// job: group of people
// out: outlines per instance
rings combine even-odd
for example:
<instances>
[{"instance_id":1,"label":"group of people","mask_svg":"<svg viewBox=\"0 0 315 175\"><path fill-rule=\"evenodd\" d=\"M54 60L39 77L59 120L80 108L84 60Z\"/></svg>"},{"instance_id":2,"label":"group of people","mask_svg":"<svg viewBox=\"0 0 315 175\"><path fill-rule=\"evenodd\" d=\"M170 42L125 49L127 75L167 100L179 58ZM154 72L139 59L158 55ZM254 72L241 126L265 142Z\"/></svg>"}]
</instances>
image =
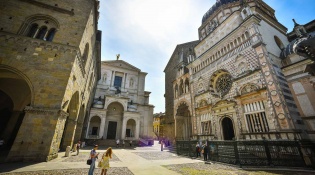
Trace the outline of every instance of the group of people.
<instances>
[{"instance_id":1,"label":"group of people","mask_svg":"<svg viewBox=\"0 0 315 175\"><path fill-rule=\"evenodd\" d=\"M116 147L118 148L120 145L120 141L118 138L116 141ZM125 148L125 140L122 140L122 147ZM130 140L129 142L130 148L132 145L132 140Z\"/></svg>"},{"instance_id":2,"label":"group of people","mask_svg":"<svg viewBox=\"0 0 315 175\"><path fill-rule=\"evenodd\" d=\"M107 172L110 166L109 165L109 159L113 158L112 157L112 148L110 147L103 153L102 157L98 163L98 167L101 168L101 175L106 175ZM96 159L98 159L99 153L97 153L98 145L94 145L94 147L91 151L90 154L90 158L92 161L90 165L90 169L89 170L88 175L93 175L95 167Z\"/></svg>"},{"instance_id":3,"label":"group of people","mask_svg":"<svg viewBox=\"0 0 315 175\"><path fill-rule=\"evenodd\" d=\"M208 159L209 148L207 144L205 143L201 145L200 145L198 141L196 144L196 158L201 157L201 153L203 154L204 160L205 161L209 160Z\"/></svg>"}]
</instances>

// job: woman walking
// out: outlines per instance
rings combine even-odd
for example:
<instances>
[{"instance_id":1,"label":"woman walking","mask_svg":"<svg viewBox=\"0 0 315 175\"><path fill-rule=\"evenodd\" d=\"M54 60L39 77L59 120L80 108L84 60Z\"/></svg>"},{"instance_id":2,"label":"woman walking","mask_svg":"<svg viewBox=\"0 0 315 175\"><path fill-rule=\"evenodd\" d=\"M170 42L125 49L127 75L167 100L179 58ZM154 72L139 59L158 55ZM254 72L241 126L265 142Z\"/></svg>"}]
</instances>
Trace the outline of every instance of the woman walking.
<instances>
[{"instance_id":1,"label":"woman walking","mask_svg":"<svg viewBox=\"0 0 315 175\"><path fill-rule=\"evenodd\" d=\"M109 165L109 159L112 158L112 149L110 146L103 155L102 158L101 162L102 160L101 166L102 172L101 170L101 175L106 175L107 171L108 170L110 166Z\"/></svg>"}]
</instances>

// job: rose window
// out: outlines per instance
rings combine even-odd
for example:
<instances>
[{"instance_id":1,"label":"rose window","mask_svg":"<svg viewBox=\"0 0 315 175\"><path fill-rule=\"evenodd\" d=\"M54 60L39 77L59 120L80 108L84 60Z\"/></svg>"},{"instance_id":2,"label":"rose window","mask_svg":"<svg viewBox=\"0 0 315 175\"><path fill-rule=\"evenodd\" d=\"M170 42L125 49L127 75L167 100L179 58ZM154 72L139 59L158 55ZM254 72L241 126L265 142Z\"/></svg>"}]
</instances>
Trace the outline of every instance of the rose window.
<instances>
[{"instance_id":1,"label":"rose window","mask_svg":"<svg viewBox=\"0 0 315 175\"><path fill-rule=\"evenodd\" d=\"M222 95L222 96L228 93L228 92L231 88L232 84L232 78L230 74L224 74L219 77L218 77L215 85L216 91Z\"/></svg>"}]
</instances>

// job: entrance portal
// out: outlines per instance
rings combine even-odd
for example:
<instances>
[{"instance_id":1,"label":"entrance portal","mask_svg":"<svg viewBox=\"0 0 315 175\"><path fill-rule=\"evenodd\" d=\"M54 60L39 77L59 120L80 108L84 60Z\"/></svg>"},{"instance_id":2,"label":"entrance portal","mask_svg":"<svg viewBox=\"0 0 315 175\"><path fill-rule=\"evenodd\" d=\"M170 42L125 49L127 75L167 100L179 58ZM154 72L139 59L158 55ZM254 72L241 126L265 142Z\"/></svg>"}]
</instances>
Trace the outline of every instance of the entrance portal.
<instances>
[{"instance_id":1,"label":"entrance portal","mask_svg":"<svg viewBox=\"0 0 315 175\"><path fill-rule=\"evenodd\" d=\"M116 137L117 122L109 121L107 135L107 139L115 139Z\"/></svg>"},{"instance_id":2,"label":"entrance portal","mask_svg":"<svg viewBox=\"0 0 315 175\"><path fill-rule=\"evenodd\" d=\"M227 117L225 117L222 121L222 127L224 140L231 140L235 137L234 132L233 124L231 119Z\"/></svg>"}]
</instances>

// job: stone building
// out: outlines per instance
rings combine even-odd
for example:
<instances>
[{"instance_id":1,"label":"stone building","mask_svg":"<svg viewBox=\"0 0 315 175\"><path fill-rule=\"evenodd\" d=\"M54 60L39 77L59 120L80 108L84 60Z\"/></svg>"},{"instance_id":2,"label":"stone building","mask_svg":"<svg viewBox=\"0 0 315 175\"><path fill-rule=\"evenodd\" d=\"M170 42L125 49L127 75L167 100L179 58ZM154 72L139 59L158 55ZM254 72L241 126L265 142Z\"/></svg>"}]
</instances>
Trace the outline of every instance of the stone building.
<instances>
[{"instance_id":1,"label":"stone building","mask_svg":"<svg viewBox=\"0 0 315 175\"><path fill-rule=\"evenodd\" d=\"M147 74L134 66L122 60L116 60L102 61L101 66L101 80L98 81L94 99L94 103L92 106L87 123L87 131L85 137L88 139L104 139L108 140L119 139L137 140L154 136L152 124L153 120L153 110L154 106L149 104L149 97L151 92L145 91L145 78Z\"/></svg>"},{"instance_id":2,"label":"stone building","mask_svg":"<svg viewBox=\"0 0 315 175\"><path fill-rule=\"evenodd\" d=\"M315 46L315 20L314 20L304 25L297 24L294 19L294 27L293 31L287 34L289 44L285 46L281 41L278 41L278 45L282 50L280 57L282 60L282 65L281 69L286 78L296 104L303 121L307 128L307 132L309 135L311 140L315 141L315 97L315 83L314 68L308 72L307 69L308 67L314 64L315 58L315 54L314 50ZM306 48L302 47L306 45Z\"/></svg>"},{"instance_id":3,"label":"stone building","mask_svg":"<svg viewBox=\"0 0 315 175\"><path fill-rule=\"evenodd\" d=\"M189 60L195 59L194 47L198 44L199 41L190 42L177 45L165 69L164 68L165 76L165 105L166 109L164 121L163 128L165 135L169 140L174 141L175 139L175 116L179 113L183 114L186 113L185 119L181 120L184 125L189 127L187 121L188 118L191 118L191 111L192 113L191 104L191 97L189 89L190 87L188 83L188 89L186 89L187 85L187 80L190 84L190 76L189 71L186 67ZM177 140L178 139L183 137L184 133L188 134L187 131L191 134L190 130L185 128L181 127L181 136L177 136ZM181 107L177 110L180 103ZM186 83L184 86L184 82Z\"/></svg>"},{"instance_id":4,"label":"stone building","mask_svg":"<svg viewBox=\"0 0 315 175\"><path fill-rule=\"evenodd\" d=\"M64 150L67 146L71 146L81 138L82 128L85 115L95 83L100 78L100 54L101 32L97 30L99 0L77 0L76 2L59 0L52 1L38 0L11 0L9 1L1 1L0 12L0 124L0 135L6 142L6 149L1 151L1 155L5 154L7 161L47 161L57 157L59 149Z\"/></svg>"},{"instance_id":5,"label":"stone building","mask_svg":"<svg viewBox=\"0 0 315 175\"><path fill-rule=\"evenodd\" d=\"M189 51L181 49L177 46L165 69L166 99L166 116L170 116L168 120L175 123L168 128L174 132L168 132L169 136L178 139L224 140L241 139L308 139L307 130L303 122L286 77L282 70L282 61L280 57L282 50L282 46L289 44L286 34L287 29L277 21L274 10L261 0L217 0L215 4L206 12L202 19L202 23L198 30L199 36L199 41L190 42L194 45ZM181 58L181 50L185 55ZM181 65L182 60L187 60Z\"/></svg>"}]
</instances>

